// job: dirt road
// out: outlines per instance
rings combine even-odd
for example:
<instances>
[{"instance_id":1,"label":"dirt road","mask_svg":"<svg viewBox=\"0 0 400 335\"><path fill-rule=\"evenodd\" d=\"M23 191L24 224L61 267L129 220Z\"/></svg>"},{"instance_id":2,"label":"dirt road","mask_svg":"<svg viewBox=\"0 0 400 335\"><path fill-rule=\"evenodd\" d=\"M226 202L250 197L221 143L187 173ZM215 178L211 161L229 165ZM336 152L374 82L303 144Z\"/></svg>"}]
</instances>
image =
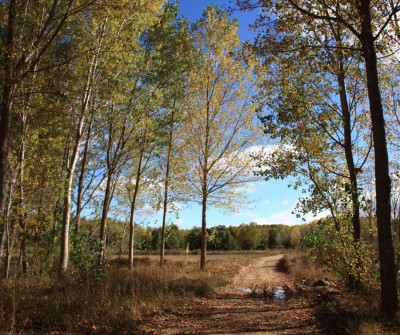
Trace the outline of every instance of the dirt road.
<instances>
[{"instance_id":1,"label":"dirt road","mask_svg":"<svg viewBox=\"0 0 400 335\"><path fill-rule=\"evenodd\" d=\"M319 320L317 312L318 301L304 291L300 293L289 276L276 270L276 265L282 255L257 258L250 264L242 269L230 284L209 297L196 300L189 304L184 305L169 311L154 315L140 325L137 334L256 334L288 334L292 335L327 334L323 330L323 323Z\"/></svg>"}]
</instances>

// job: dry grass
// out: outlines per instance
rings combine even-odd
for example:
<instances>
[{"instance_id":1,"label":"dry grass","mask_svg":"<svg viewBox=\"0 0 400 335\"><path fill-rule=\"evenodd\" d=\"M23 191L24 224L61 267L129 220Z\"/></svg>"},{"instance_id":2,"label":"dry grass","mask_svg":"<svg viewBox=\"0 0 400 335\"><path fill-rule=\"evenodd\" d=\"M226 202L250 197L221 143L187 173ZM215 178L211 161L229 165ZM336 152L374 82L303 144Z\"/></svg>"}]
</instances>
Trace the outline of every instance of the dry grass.
<instances>
[{"instance_id":1,"label":"dry grass","mask_svg":"<svg viewBox=\"0 0 400 335\"><path fill-rule=\"evenodd\" d=\"M400 334L400 318L398 317L390 322L381 321L379 310L379 292L344 291L339 294L332 296L324 301L320 307L320 318L325 320L326 324L331 324L330 328L334 330L339 334L364 335L393 335Z\"/></svg>"},{"instance_id":2,"label":"dry grass","mask_svg":"<svg viewBox=\"0 0 400 335\"><path fill-rule=\"evenodd\" d=\"M286 254L278 264L277 267L279 271L284 272L289 274L296 279L305 281L309 284L313 284L319 280L330 281L336 281L337 277L333 273L329 271L323 266L312 261L309 255L306 253L297 251L290 253Z\"/></svg>"},{"instance_id":3,"label":"dry grass","mask_svg":"<svg viewBox=\"0 0 400 335\"><path fill-rule=\"evenodd\" d=\"M160 268L157 261L147 257L138 257L133 271L129 271L124 265L113 263L106 267L102 276L85 280L71 272L61 278L55 276L41 277L23 277L0 281L0 333L25 334L67 333L86 334L118 334L129 333L143 317L171 304L178 305L196 297L204 297L228 282L240 267L248 263L251 256L228 257L224 260L209 260L207 272L199 272L199 262L182 258L176 261L168 261L164 267Z\"/></svg>"},{"instance_id":4,"label":"dry grass","mask_svg":"<svg viewBox=\"0 0 400 335\"><path fill-rule=\"evenodd\" d=\"M379 315L379 291L374 291L350 290L342 284L338 283L338 277L326 269L323 266L312 261L308 254L301 252L293 252L286 255L277 265L278 270L289 274L303 283L311 286L318 281L324 281L326 286L318 288L310 288L320 300L319 317L333 332L338 334L361 335L391 335L400 334L400 318L389 323L381 322Z\"/></svg>"},{"instance_id":5,"label":"dry grass","mask_svg":"<svg viewBox=\"0 0 400 335\"><path fill-rule=\"evenodd\" d=\"M389 326L385 326L381 323L376 321L371 320L369 321L363 321L359 324L358 328L355 332L354 335L398 335L400 330L399 328L390 330L390 324Z\"/></svg>"},{"instance_id":6,"label":"dry grass","mask_svg":"<svg viewBox=\"0 0 400 335\"><path fill-rule=\"evenodd\" d=\"M264 250L208 250L207 253L208 256L217 255L242 255L246 254L251 255L259 255L270 256L274 255L281 254L288 251L287 249L282 250L282 249L268 249ZM186 249L165 249L165 255L170 256L183 256L200 255L200 249L191 250L188 254ZM159 251L155 250L135 250L135 254L141 256L152 256L159 257ZM117 252L114 256L117 257Z\"/></svg>"}]
</instances>

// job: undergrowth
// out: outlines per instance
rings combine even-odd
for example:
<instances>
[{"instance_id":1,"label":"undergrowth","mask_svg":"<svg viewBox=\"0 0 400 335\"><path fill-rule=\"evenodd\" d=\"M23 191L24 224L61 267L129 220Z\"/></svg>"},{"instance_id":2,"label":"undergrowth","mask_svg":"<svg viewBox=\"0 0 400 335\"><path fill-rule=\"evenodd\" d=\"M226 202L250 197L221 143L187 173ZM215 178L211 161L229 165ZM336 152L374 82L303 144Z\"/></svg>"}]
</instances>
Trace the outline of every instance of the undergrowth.
<instances>
[{"instance_id":1,"label":"undergrowth","mask_svg":"<svg viewBox=\"0 0 400 335\"><path fill-rule=\"evenodd\" d=\"M320 280L331 281L335 281L338 279L336 275L330 271L327 270L324 266L313 261L308 254L303 252L298 251L296 252L288 253L278 262L277 266L277 270L289 274L296 279L300 280L304 280L308 284L313 284Z\"/></svg>"},{"instance_id":2,"label":"undergrowth","mask_svg":"<svg viewBox=\"0 0 400 335\"><path fill-rule=\"evenodd\" d=\"M318 311L318 319L323 320L325 327L334 334L349 335L393 335L400 334L400 318L393 320L389 323L381 320L379 310L379 305L380 299L378 290L366 289L352 290L345 286L344 283L339 281L339 277L327 269L322 265L314 262L308 254L303 252L294 252L285 255L277 264L277 269L282 272L289 274L301 283L310 287L311 296L318 297L319 306Z\"/></svg>"},{"instance_id":3,"label":"undergrowth","mask_svg":"<svg viewBox=\"0 0 400 335\"><path fill-rule=\"evenodd\" d=\"M331 330L334 330L337 334L362 335L393 335L400 334L400 325L399 318L392 320L389 322L384 321L380 318L379 305L379 292L366 292L354 291L344 291L339 294L332 295L323 300L319 310L319 316Z\"/></svg>"},{"instance_id":4,"label":"undergrowth","mask_svg":"<svg viewBox=\"0 0 400 335\"><path fill-rule=\"evenodd\" d=\"M56 333L76 333L119 334L134 329L139 320L160 308L167 308L169 304L177 305L195 297L203 297L211 293L217 288L225 285L230 278L224 271L224 267L230 267L233 274L237 270L241 263L227 265L220 261L209 261L207 272L200 272L198 262L191 262L183 260L179 262L169 262L162 268L158 266L158 262L146 258L142 258L131 271L116 262L106 266L102 276L94 278L81 276L71 271L61 277L48 275L44 276L22 276L0 281L0 333L21 334Z\"/></svg>"}]
</instances>

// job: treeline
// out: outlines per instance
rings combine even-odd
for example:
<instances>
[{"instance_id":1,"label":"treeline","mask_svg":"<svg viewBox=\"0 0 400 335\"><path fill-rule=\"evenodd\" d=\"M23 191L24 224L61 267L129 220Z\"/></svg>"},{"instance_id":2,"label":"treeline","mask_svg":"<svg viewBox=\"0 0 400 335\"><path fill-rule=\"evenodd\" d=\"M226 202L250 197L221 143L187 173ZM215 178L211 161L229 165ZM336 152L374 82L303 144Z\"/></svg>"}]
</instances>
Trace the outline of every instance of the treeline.
<instances>
[{"instance_id":1,"label":"treeline","mask_svg":"<svg viewBox=\"0 0 400 335\"><path fill-rule=\"evenodd\" d=\"M307 246L307 242L315 232L313 227L321 227L330 223L326 219L307 224L288 226L280 224L272 225L258 225L253 222L236 226L230 226L220 225L207 228L207 249L214 251L245 250L264 250L278 248L302 248ZM201 227L195 227L191 229L180 229L175 223L168 223L165 233L165 249L183 252L201 249ZM134 233L134 250L158 252L161 248L162 236L162 227L152 227L151 225L135 224ZM110 219L106 237L107 248L114 255L119 255L123 257L128 246L126 234L126 222ZM376 247L376 219L370 220L363 217L361 221L361 240ZM87 237L97 236L98 220L90 219L83 219L84 225L81 233ZM398 239L396 234L396 244Z\"/></svg>"},{"instance_id":2,"label":"treeline","mask_svg":"<svg viewBox=\"0 0 400 335\"><path fill-rule=\"evenodd\" d=\"M296 248L300 247L303 237L310 232L310 228L308 224L292 226L278 225L258 225L253 222L249 224L243 224L239 226L228 226L223 225L207 228L207 249L224 251L233 250L264 250L276 247L287 248ZM172 223L166 227L165 249L170 250L180 249L185 250L195 250L201 248L201 228L197 227L190 229L181 229L176 225ZM136 250L144 250L159 251L161 247L162 228L142 225L135 225L135 240L134 245ZM107 236L107 241L109 248L115 252L119 252L121 246L126 250L127 244L124 235L124 223L120 221L111 222L112 227ZM96 226L96 222L89 220L87 227Z\"/></svg>"}]
</instances>

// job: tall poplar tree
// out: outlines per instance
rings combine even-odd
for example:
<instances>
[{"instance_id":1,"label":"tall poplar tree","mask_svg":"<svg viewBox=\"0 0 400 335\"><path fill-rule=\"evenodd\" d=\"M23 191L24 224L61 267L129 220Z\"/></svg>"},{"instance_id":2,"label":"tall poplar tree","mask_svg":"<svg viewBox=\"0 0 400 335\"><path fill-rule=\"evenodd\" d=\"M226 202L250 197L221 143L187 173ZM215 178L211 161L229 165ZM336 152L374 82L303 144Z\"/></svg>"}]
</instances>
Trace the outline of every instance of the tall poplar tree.
<instances>
[{"instance_id":1,"label":"tall poplar tree","mask_svg":"<svg viewBox=\"0 0 400 335\"><path fill-rule=\"evenodd\" d=\"M367 116L366 87L360 66L360 54L347 45L341 30L333 26L322 36L317 30L306 36L303 41L304 47L290 52L278 52L269 56L271 63L259 71L260 82L263 88L259 95L259 102L265 109L260 115L268 134L291 146L294 150L286 150L281 147L271 156L272 160L276 158L278 162L265 162L266 174L275 177L298 173L314 185L309 188L312 195L306 199L308 209L321 210L328 208L334 220L342 209L332 203L339 203L340 193L347 198L345 188L349 191L351 202L351 215L354 243L355 247L360 240L360 208L358 180L361 172L365 168L372 144L370 138L370 126ZM297 40L301 40L301 32L295 31L290 35ZM330 48L331 45L348 46L348 50ZM321 48L312 48L319 43ZM292 160L292 168L287 162ZM340 192L330 192L340 188ZM346 186L332 187L337 184ZM335 195L335 200L328 194ZM273 166L274 171L268 166Z\"/></svg>"},{"instance_id":2,"label":"tall poplar tree","mask_svg":"<svg viewBox=\"0 0 400 335\"><path fill-rule=\"evenodd\" d=\"M177 189L183 187L176 185L179 181L173 180L176 175L175 170L183 168L175 158L179 139L179 130L182 125L182 105L184 101L187 77L190 70L193 66L197 56L195 52L189 29L189 23L185 18L177 19L179 12L178 3L169 3L165 7L159 23L147 32L145 39L147 48L158 50L153 57L147 57L151 65L151 70L146 79L157 83L162 92L162 97L160 107L162 111L158 121L158 143L160 150L165 152L159 163L161 166L160 173L165 175L161 178L164 185L162 204L163 215L161 232L160 265L164 263L164 256L166 236L166 229L168 206L173 198L179 197Z\"/></svg>"},{"instance_id":3,"label":"tall poplar tree","mask_svg":"<svg viewBox=\"0 0 400 335\"><path fill-rule=\"evenodd\" d=\"M20 87L32 71L36 71L38 66L52 45L70 16L77 13L82 9L91 5L91 1L83 4L75 0L64 0L42 1L38 3L27 1L8 0L3 2L0 10L1 24L1 52L0 57L2 65L1 70L1 83L2 91L0 107L0 209L3 203L8 165L8 157L13 106Z\"/></svg>"},{"instance_id":4,"label":"tall poplar tree","mask_svg":"<svg viewBox=\"0 0 400 335\"><path fill-rule=\"evenodd\" d=\"M251 152L247 151L257 142L259 133L254 118L254 109L250 101L253 92L252 69L250 65L246 65L237 55L240 45L237 32L238 24L234 19L230 19L225 11L218 10L216 6L210 5L205 10L201 19L194 25L193 36L196 47L201 53L200 59L194 69L189 75L188 81L187 96L185 100L185 124L182 130L185 140L182 155L186 163L186 177L190 187L190 192L202 207L202 234L200 267L203 271L206 265L207 225L207 208L211 206L224 207L232 206L233 199L238 206L240 202L240 187L247 182L253 180Z\"/></svg>"},{"instance_id":5,"label":"tall poplar tree","mask_svg":"<svg viewBox=\"0 0 400 335\"><path fill-rule=\"evenodd\" d=\"M79 17L81 21L70 29L71 38L77 40L75 52L79 55L79 51L83 50L80 57L76 58L72 68L82 70L84 79L80 81L76 79L70 84L76 91L72 91L70 101L73 126L67 148L65 193L60 258L60 272L66 271L68 265L70 220L73 179L77 171L78 154L81 150L85 129L89 126L89 105L95 105L98 113L97 119L104 120L106 129L100 127L96 128L108 134L104 152L106 157L106 182L100 231L100 239L103 244L102 255L105 256L105 240L107 216L112 197L112 184L115 180L116 172L122 161L122 156L126 154L126 146L134 131L135 123L139 117L129 109L132 104L134 94L126 92L135 92L137 84L141 79L136 76L140 71L139 63L143 63L143 55L140 37L146 29L157 21L157 16L165 0L158 0L141 3L129 1L111 2L104 1L99 3L95 10L86 12ZM104 139L104 135L98 135L98 139ZM81 32L78 27L83 27Z\"/></svg>"}]
</instances>

